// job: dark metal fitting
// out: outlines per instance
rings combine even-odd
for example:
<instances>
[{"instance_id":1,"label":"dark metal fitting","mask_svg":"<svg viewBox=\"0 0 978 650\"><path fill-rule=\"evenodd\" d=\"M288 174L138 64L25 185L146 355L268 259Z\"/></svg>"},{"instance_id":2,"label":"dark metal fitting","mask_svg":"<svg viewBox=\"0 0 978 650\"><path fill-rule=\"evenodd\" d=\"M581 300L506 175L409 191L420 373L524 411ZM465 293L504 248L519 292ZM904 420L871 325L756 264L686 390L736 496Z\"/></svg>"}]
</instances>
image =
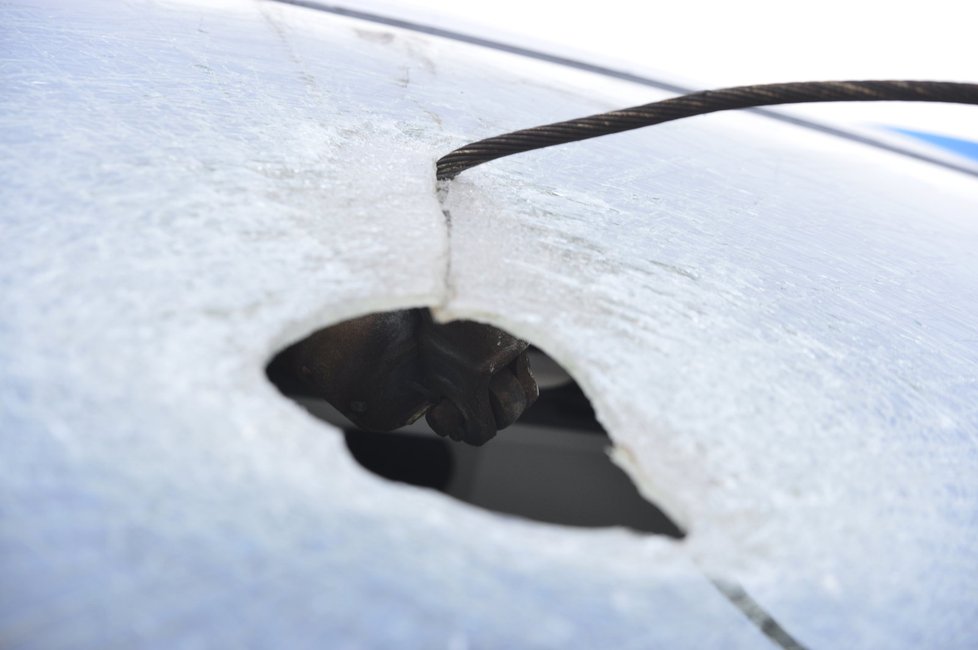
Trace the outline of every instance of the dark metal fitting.
<instances>
[{"instance_id":1,"label":"dark metal fitting","mask_svg":"<svg viewBox=\"0 0 978 650\"><path fill-rule=\"evenodd\" d=\"M411 309L359 317L318 331L285 352L297 377L362 429L386 432L411 423L424 414L430 427L439 435L480 446L511 424L538 398L538 388L529 366L527 343L491 326L470 321L437 323L427 309Z\"/></svg>"}]
</instances>

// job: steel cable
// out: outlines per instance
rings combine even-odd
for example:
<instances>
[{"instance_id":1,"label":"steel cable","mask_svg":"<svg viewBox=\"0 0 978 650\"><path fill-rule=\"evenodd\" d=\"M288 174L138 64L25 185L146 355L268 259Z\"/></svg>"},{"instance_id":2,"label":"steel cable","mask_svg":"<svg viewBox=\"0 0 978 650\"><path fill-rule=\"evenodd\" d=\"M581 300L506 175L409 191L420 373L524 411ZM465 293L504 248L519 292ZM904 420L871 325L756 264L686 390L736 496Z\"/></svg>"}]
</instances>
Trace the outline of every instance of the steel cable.
<instances>
[{"instance_id":1,"label":"steel cable","mask_svg":"<svg viewBox=\"0 0 978 650\"><path fill-rule=\"evenodd\" d=\"M439 180L448 180L465 170L489 161L514 154L621 132L703 114L727 110L784 104L851 101L916 101L969 104L978 104L978 84L947 82L894 80L798 82L743 86L697 92L643 105L516 131L470 143L451 152L437 161L436 175Z\"/></svg>"}]
</instances>

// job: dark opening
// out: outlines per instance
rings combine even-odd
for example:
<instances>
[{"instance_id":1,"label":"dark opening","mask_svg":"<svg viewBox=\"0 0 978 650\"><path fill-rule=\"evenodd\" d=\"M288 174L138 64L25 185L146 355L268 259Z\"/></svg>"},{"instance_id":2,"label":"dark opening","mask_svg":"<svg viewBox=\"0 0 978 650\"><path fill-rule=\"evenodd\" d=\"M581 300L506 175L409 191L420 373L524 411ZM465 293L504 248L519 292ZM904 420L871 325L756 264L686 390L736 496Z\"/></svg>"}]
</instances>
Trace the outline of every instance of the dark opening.
<instances>
[{"instance_id":1,"label":"dark opening","mask_svg":"<svg viewBox=\"0 0 978 650\"><path fill-rule=\"evenodd\" d=\"M460 500L496 512L524 517L548 523L585 527L623 526L641 532L683 538L684 532L660 510L640 495L630 479L606 454L611 442L597 420L588 399L571 377L541 351L530 348L530 365L540 386L540 397L516 423L502 430L484 446L476 447L437 436L422 419L395 431L383 433L361 431L328 402L305 386L281 352L267 365L266 374L279 390L318 417L344 429L347 448L361 466L387 479L434 489Z\"/></svg>"}]
</instances>

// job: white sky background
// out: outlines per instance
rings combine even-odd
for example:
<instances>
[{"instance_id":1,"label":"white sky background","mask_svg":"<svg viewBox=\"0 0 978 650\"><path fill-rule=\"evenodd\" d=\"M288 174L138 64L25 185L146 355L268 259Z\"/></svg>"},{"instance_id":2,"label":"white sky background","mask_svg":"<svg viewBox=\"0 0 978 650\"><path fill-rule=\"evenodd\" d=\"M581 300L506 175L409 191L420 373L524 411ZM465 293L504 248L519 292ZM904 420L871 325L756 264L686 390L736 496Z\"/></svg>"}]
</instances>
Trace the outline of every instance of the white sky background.
<instances>
[{"instance_id":1,"label":"white sky background","mask_svg":"<svg viewBox=\"0 0 978 650\"><path fill-rule=\"evenodd\" d=\"M588 54L640 65L672 75L719 84L736 84L816 78L899 77L978 81L978 4L972 0L946 0L907 2L868 2L829 0L818 2L774 2L769 0L640 2L635 0L603 0L599 2L543 2L499 0L489 3L463 3L440 0L413 0L396 4L434 16L449 17L471 26L566 46Z\"/></svg>"},{"instance_id":2,"label":"white sky background","mask_svg":"<svg viewBox=\"0 0 978 650\"><path fill-rule=\"evenodd\" d=\"M901 2L827 0L819 2L775 2L770 0L641 2L636 0L602 0L598 2L535 2L528 0L496 0L492 2L451 2L444 0L370 0L358 3L358 9L371 10L629 70L696 88L766 82L838 79L899 78L978 82L978 0L937 0ZM869 106L853 104L794 108L790 111L812 118L872 128L880 124L919 129L978 141L978 107L903 104Z\"/></svg>"}]
</instances>

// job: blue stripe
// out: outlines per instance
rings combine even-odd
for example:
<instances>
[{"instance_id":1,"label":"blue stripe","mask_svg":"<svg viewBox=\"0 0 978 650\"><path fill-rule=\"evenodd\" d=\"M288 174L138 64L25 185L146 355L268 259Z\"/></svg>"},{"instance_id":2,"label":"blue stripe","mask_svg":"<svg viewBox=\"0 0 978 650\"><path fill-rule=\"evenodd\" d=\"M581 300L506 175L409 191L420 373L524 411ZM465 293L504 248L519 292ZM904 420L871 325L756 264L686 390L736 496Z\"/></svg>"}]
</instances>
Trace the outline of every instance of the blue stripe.
<instances>
[{"instance_id":1,"label":"blue stripe","mask_svg":"<svg viewBox=\"0 0 978 650\"><path fill-rule=\"evenodd\" d=\"M967 140L926 132L894 127L886 127L888 130L908 136L935 146L974 161L978 161L978 142Z\"/></svg>"}]
</instances>

